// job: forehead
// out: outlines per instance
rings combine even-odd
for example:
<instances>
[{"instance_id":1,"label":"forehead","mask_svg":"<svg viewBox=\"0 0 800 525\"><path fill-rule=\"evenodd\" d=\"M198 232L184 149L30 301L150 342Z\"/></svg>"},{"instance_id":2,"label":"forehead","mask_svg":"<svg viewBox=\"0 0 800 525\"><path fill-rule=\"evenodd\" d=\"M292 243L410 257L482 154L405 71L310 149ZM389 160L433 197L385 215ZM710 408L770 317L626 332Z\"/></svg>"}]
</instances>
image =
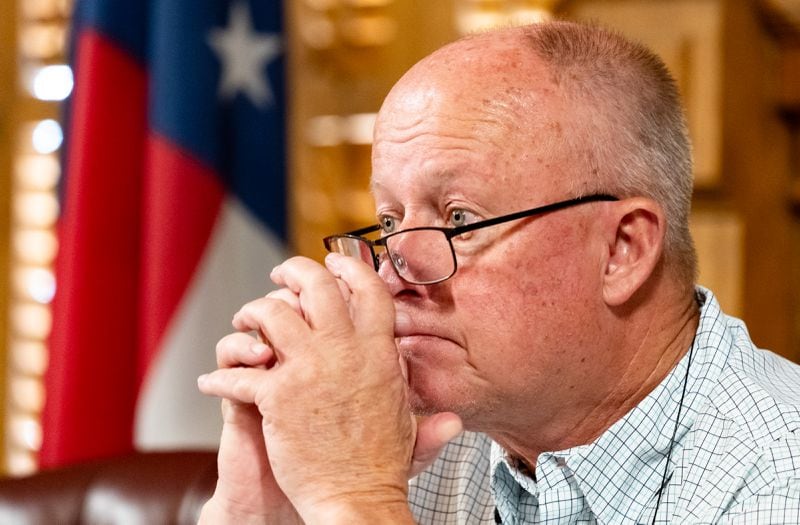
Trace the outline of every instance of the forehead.
<instances>
[{"instance_id":1,"label":"forehead","mask_svg":"<svg viewBox=\"0 0 800 525\"><path fill-rule=\"evenodd\" d=\"M491 200L496 197L502 197L506 190L519 191L528 178L523 178L511 160L516 157L505 143L510 139L510 133L499 126L489 125L462 114L460 119L429 115L412 126L388 132L373 147L373 162L372 189L377 201L396 200L403 201L427 199L435 200L444 195L468 196L474 198L480 195L482 200Z\"/></svg>"},{"instance_id":2,"label":"forehead","mask_svg":"<svg viewBox=\"0 0 800 525\"><path fill-rule=\"evenodd\" d=\"M469 196L480 195L482 200L502 199L508 206L528 204L540 194L550 193L565 165L559 159L559 148L553 146L559 141L561 126L549 93L534 90L526 92L515 86L493 86L483 92L462 90L460 86L422 85L393 96L382 109L376 127L373 155L373 192L377 200L392 198L399 200L453 193Z\"/></svg>"},{"instance_id":3,"label":"forehead","mask_svg":"<svg viewBox=\"0 0 800 525\"><path fill-rule=\"evenodd\" d=\"M545 193L560 180L559 171L566 167L561 146L566 106L555 82L542 60L526 47L524 38L512 31L498 35L481 36L446 47L413 67L391 91L379 113L376 125L373 150L373 190L378 201L388 193L397 198L423 192L461 191L481 194L486 198L496 195L507 200Z\"/></svg>"}]
</instances>

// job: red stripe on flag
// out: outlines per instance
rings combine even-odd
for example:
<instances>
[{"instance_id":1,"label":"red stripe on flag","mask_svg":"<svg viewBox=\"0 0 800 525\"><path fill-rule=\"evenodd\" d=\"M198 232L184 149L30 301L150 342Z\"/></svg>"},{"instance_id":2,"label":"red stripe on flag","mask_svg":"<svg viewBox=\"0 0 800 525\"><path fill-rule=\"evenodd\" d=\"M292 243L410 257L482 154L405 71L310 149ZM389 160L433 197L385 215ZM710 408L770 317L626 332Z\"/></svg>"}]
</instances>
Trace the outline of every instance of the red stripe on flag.
<instances>
[{"instance_id":1,"label":"red stripe on flag","mask_svg":"<svg viewBox=\"0 0 800 525\"><path fill-rule=\"evenodd\" d=\"M146 118L146 76L142 66L101 36L91 32L83 32L77 46L77 74L70 130L65 200L59 227L60 247L56 271L58 289L53 304L54 322L50 345L50 360L46 380L46 403L43 416L43 442L39 462L45 467L123 453L132 449L132 425L136 396L137 314L141 178Z\"/></svg>"},{"instance_id":2,"label":"red stripe on flag","mask_svg":"<svg viewBox=\"0 0 800 525\"><path fill-rule=\"evenodd\" d=\"M152 361L156 356L159 344L202 258L224 198L225 190L214 172L164 138L157 135L150 135L147 146L148 153L144 194L143 227L142 237L143 243L141 297L139 317L141 324L142 346L139 363L139 383L143 380Z\"/></svg>"},{"instance_id":3,"label":"red stripe on flag","mask_svg":"<svg viewBox=\"0 0 800 525\"><path fill-rule=\"evenodd\" d=\"M88 32L82 34L77 47L77 72L70 132L66 192L59 230L60 246L56 272L58 290L53 303L54 324L50 344L50 362L46 378L46 403L43 416L43 443L40 455L42 468L129 452L133 447L133 425L137 394L165 332L201 260L223 202L224 189L214 172L163 138L147 133L147 76L142 66L99 34Z\"/></svg>"}]
</instances>

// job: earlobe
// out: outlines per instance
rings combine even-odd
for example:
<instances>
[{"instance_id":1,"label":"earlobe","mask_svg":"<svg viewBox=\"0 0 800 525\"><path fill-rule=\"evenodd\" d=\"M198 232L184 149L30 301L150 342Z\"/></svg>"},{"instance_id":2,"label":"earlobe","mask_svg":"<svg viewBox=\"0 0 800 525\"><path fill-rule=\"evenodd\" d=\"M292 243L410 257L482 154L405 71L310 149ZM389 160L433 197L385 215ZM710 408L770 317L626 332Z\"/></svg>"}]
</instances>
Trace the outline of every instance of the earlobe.
<instances>
[{"instance_id":1,"label":"earlobe","mask_svg":"<svg viewBox=\"0 0 800 525\"><path fill-rule=\"evenodd\" d=\"M611 220L608 247L609 251L603 279L603 289L604 301L610 306L619 306L630 300L633 295L644 286L653 274L661 259L666 225L662 208L654 200L643 198L633 198L617 202Z\"/></svg>"}]
</instances>

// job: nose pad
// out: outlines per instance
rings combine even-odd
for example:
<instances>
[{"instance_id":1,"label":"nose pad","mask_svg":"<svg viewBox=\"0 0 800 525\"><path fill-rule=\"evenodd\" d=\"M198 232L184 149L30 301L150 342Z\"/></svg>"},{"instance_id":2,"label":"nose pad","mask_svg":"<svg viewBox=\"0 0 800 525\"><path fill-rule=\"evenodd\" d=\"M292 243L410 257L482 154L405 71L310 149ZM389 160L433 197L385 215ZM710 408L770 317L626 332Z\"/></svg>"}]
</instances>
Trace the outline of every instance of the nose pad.
<instances>
[{"instance_id":1,"label":"nose pad","mask_svg":"<svg viewBox=\"0 0 800 525\"><path fill-rule=\"evenodd\" d=\"M395 267L397 271L401 274L407 270L407 263L404 257L398 252L391 252L390 256Z\"/></svg>"},{"instance_id":2,"label":"nose pad","mask_svg":"<svg viewBox=\"0 0 800 525\"><path fill-rule=\"evenodd\" d=\"M378 263L378 274L383 280L388 282L389 279L396 275L396 271L391 263L387 252L383 251L376 255Z\"/></svg>"},{"instance_id":3,"label":"nose pad","mask_svg":"<svg viewBox=\"0 0 800 525\"><path fill-rule=\"evenodd\" d=\"M391 253L387 252L383 252L378 256L379 262L379 268L378 273L381 278L388 286L392 296L396 298L402 293L417 293L416 288L401 277L395 264L400 268L405 268L407 264L405 260L399 253L395 252ZM394 262L389 258L394 256Z\"/></svg>"}]
</instances>

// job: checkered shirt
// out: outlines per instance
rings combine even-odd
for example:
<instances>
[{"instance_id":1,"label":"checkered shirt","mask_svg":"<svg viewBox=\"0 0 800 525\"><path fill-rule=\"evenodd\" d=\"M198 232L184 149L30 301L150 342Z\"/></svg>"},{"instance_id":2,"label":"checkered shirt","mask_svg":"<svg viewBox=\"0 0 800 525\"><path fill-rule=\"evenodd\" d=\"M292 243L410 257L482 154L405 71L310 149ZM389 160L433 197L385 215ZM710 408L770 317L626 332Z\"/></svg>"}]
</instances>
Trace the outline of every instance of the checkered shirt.
<instances>
[{"instance_id":1,"label":"checkered shirt","mask_svg":"<svg viewBox=\"0 0 800 525\"><path fill-rule=\"evenodd\" d=\"M800 367L775 354L755 348L742 321L725 315L711 292L699 287L696 294L701 305L701 319L694 342L683 408L667 472L667 482L657 509L656 503L675 426L687 368L688 354L645 399L592 443L560 451L541 453L537 459L535 481L517 469L501 447L482 434L467 432L448 445L435 464L410 482L409 500L412 511L420 524L528 523L593 524L661 523L698 524L800 524Z\"/></svg>"}]
</instances>

